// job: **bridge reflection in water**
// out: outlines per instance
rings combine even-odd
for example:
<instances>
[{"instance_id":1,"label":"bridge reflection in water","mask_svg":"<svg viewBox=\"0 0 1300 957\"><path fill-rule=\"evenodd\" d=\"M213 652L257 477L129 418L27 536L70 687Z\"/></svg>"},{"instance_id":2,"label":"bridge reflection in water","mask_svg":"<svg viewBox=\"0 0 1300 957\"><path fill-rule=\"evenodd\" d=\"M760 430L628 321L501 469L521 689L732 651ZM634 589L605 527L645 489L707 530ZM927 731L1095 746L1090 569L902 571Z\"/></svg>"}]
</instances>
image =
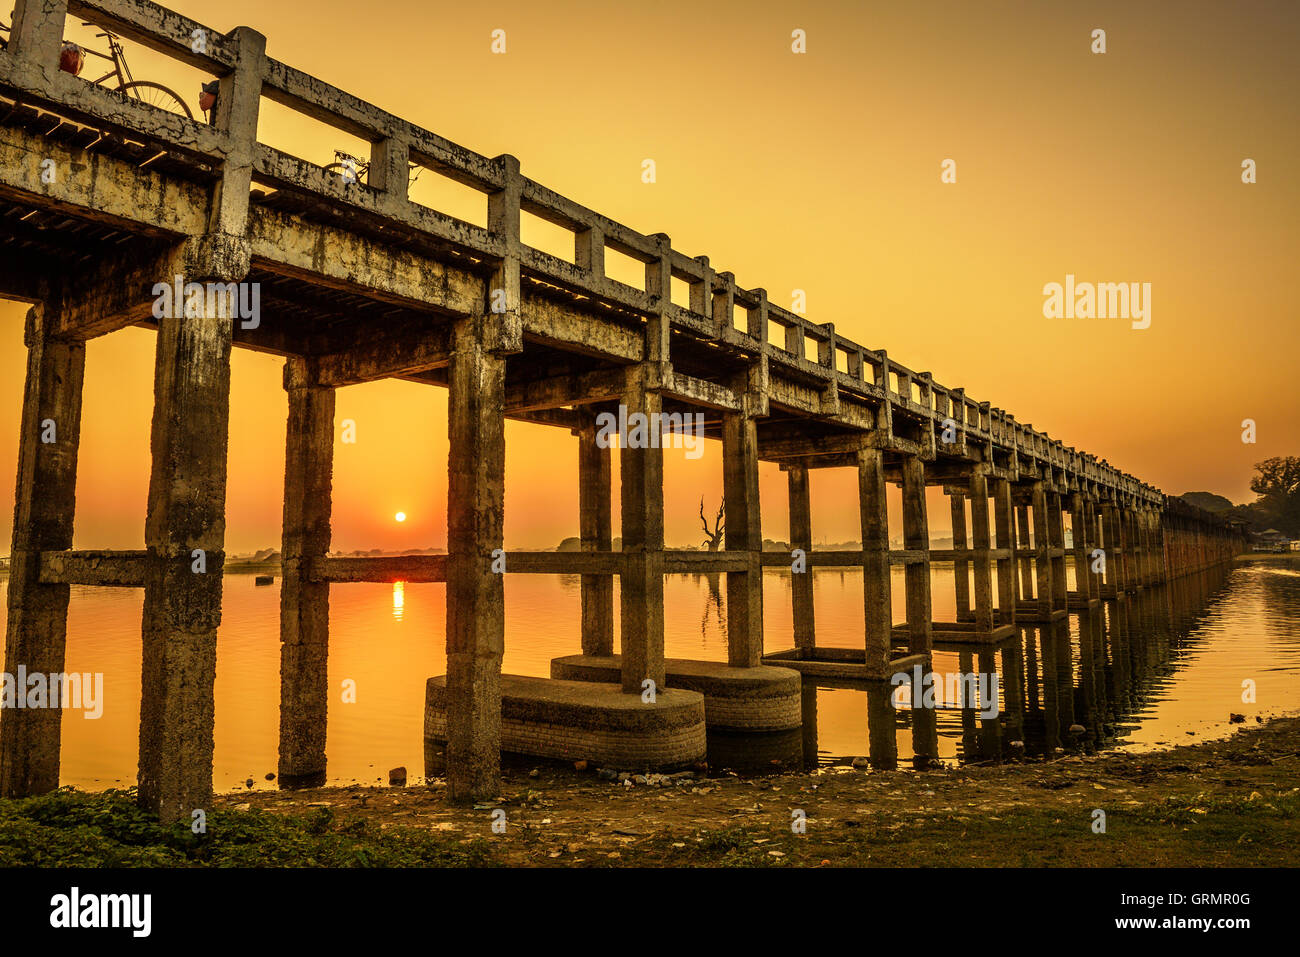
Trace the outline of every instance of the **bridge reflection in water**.
<instances>
[{"instance_id":1,"label":"bridge reflection in water","mask_svg":"<svg viewBox=\"0 0 1300 957\"><path fill-rule=\"evenodd\" d=\"M771 735L709 733L709 765L749 773L846 764L865 756L874 769L924 768L943 756L962 765L1020 760L1047 760L1067 754L1090 753L1122 744L1152 707L1154 696L1173 676L1190 647L1186 642L1224 591L1233 568L1220 566L1075 613L1053 623L1018 626L1015 636L989 647L935 643L934 674L940 679L939 708L912 708L910 696L881 681L804 676L802 687L802 729ZM836 753L845 741L843 708L835 707L827 736L818 722L818 706L828 690L853 692L866 725L869 754ZM962 707L951 692L953 674L996 677L997 715L969 698Z\"/></svg>"}]
</instances>

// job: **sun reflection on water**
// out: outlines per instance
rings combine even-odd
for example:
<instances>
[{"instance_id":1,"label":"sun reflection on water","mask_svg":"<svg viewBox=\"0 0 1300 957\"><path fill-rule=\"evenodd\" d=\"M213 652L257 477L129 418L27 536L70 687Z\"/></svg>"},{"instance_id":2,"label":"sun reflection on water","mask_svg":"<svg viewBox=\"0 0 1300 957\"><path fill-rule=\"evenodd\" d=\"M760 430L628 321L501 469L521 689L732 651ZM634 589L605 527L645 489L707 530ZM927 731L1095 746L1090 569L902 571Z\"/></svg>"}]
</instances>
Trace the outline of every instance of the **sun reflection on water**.
<instances>
[{"instance_id":1,"label":"sun reflection on water","mask_svg":"<svg viewBox=\"0 0 1300 957\"><path fill-rule=\"evenodd\" d=\"M404 612L404 581L397 581L393 583L392 602L392 614L394 619L399 621L402 620Z\"/></svg>"}]
</instances>

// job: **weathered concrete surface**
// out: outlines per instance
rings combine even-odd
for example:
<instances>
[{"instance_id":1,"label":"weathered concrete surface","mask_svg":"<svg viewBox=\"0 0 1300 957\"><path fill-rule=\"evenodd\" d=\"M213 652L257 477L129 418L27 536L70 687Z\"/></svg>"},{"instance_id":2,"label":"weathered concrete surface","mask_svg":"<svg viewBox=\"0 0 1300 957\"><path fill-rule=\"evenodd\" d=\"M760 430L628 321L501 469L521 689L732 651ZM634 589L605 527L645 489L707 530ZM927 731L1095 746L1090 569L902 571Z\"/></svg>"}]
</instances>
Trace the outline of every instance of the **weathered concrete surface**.
<instances>
[{"instance_id":1,"label":"weathered concrete surface","mask_svg":"<svg viewBox=\"0 0 1300 957\"><path fill-rule=\"evenodd\" d=\"M749 552L745 571L727 573L728 662L734 668L751 668L759 665L763 652L763 595L761 557L762 541L758 467L757 427L754 417L739 413L728 413L723 415L723 476L727 550L732 553Z\"/></svg>"},{"instance_id":2,"label":"weathered concrete surface","mask_svg":"<svg viewBox=\"0 0 1300 957\"><path fill-rule=\"evenodd\" d=\"M663 450L659 448L626 448L620 448L622 550L625 558L625 569L620 581L622 688L626 693L641 694L644 681L650 680L657 689L665 683L663 585ZM642 377L625 398L628 414L658 415L662 410L662 396L648 390Z\"/></svg>"},{"instance_id":3,"label":"weathered concrete surface","mask_svg":"<svg viewBox=\"0 0 1300 957\"><path fill-rule=\"evenodd\" d=\"M332 473L334 434L335 389L315 385L315 362L294 357L286 362L284 383L288 396L281 559L280 624L281 656L281 685L278 777L282 787L315 786L325 781L328 684L329 582L311 579L312 563L325 559L331 540Z\"/></svg>"},{"instance_id":4,"label":"weathered concrete surface","mask_svg":"<svg viewBox=\"0 0 1300 957\"><path fill-rule=\"evenodd\" d=\"M159 321L151 447L153 452L146 531L148 557L143 616L143 651L139 773L140 803L168 821L190 820L193 810L206 808L211 792L217 628L220 622L225 518L231 334L231 322L205 315Z\"/></svg>"},{"instance_id":5,"label":"weathered concrete surface","mask_svg":"<svg viewBox=\"0 0 1300 957\"><path fill-rule=\"evenodd\" d=\"M508 675L500 675L501 750L563 761L588 760L599 766L627 769L667 770L702 762L706 754L705 699L698 691L660 689L653 704L623 692L620 685ZM449 740L452 704L446 676L436 676L426 682L425 742L440 743ZM453 773L456 759L449 746L446 757L448 777Z\"/></svg>"},{"instance_id":6,"label":"weathered concrete surface","mask_svg":"<svg viewBox=\"0 0 1300 957\"><path fill-rule=\"evenodd\" d=\"M612 452L608 446L601 448L596 441L597 428L594 415L585 414L578 435L578 452L579 515L581 546L587 552L610 552L612 547ZM612 576L587 574L581 577L581 645L584 655L612 655L614 648L614 629L613 604L614 581Z\"/></svg>"},{"instance_id":7,"label":"weathered concrete surface","mask_svg":"<svg viewBox=\"0 0 1300 957\"><path fill-rule=\"evenodd\" d=\"M27 323L28 361L21 419L17 488L9 578L4 668L12 675L21 664L30 673L59 673L63 671L69 591L68 584L41 582L41 552L72 548L84 361L84 345L47 339L44 324L45 306L38 305L30 311ZM61 709L0 709L0 797L23 797L55 790L59 784Z\"/></svg>"},{"instance_id":8,"label":"weathered concrete surface","mask_svg":"<svg viewBox=\"0 0 1300 957\"><path fill-rule=\"evenodd\" d=\"M768 732L799 728L801 723L801 683L799 673L790 669L770 666L736 667L713 662L684 659L665 659L666 680L670 688L694 691L704 695L706 723L710 729L737 731ZM596 656L583 654L554 658L551 663L551 678L563 680L608 683L618 683L622 667L619 655Z\"/></svg>"},{"instance_id":9,"label":"weathered concrete surface","mask_svg":"<svg viewBox=\"0 0 1300 957\"><path fill-rule=\"evenodd\" d=\"M492 571L493 551L503 548L505 448L504 421L505 360L484 347L481 316L457 321L454 332L449 404L447 641L448 761L448 789L453 800L466 801L493 796L498 784L501 737L501 664L504 648L504 593L502 575Z\"/></svg>"},{"instance_id":10,"label":"weathered concrete surface","mask_svg":"<svg viewBox=\"0 0 1300 957\"><path fill-rule=\"evenodd\" d=\"M791 466L787 471L790 539L791 548L803 550L806 558L812 551L811 502L808 468L801 466ZM792 592L794 644L797 649L812 650L816 645L812 566L808 565L806 571L792 575Z\"/></svg>"},{"instance_id":11,"label":"weathered concrete surface","mask_svg":"<svg viewBox=\"0 0 1300 957\"><path fill-rule=\"evenodd\" d=\"M874 448L863 448L858 453L859 505L863 550L865 633L865 667L874 676L884 677L890 673L892 626L888 515L884 471L884 452Z\"/></svg>"}]
</instances>

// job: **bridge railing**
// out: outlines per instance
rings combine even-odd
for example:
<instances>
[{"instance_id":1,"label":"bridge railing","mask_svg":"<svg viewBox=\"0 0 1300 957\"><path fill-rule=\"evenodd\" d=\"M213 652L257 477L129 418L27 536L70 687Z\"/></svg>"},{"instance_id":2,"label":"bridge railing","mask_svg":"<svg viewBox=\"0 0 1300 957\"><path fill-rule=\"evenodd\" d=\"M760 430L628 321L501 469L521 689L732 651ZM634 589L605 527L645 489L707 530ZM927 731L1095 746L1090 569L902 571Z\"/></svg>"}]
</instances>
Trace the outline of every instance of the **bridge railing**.
<instances>
[{"instance_id":1,"label":"bridge railing","mask_svg":"<svg viewBox=\"0 0 1300 957\"><path fill-rule=\"evenodd\" d=\"M42 0L40 11L32 0L20 4L10 51L0 51L0 83L27 88L54 107L134 133L166 147L221 163L233 156L252 155L252 181L275 188L312 195L438 239L475 257L514 261L520 273L612 304L639 316L661 316L675 326L767 360L818 385L835 408L841 392L919 422L936 434L955 426L958 452L970 443L1009 450L1020 462L1072 473L1123 494L1158 502L1160 493L1095 458L1082 459L1048 435L1016 422L1013 416L906 367L882 350L871 350L838 334L832 323L817 323L771 302L763 289L741 287L731 273L715 271L706 257L690 257L672 248L668 236L642 234L519 174L508 157L492 159L465 148L306 73L264 55L244 63L238 39L146 0ZM255 84L261 96L371 143L369 182L347 182L316 164L258 142L256 129L220 129L138 103L52 69L36 69L56 62L64 12L107 27L131 41L223 78L223 94L236 74ZM489 225L485 228L412 201L408 194L408 162L485 194ZM520 242L520 212L525 212L571 232L575 243L572 262ZM646 280L639 288L609 277L603 266L607 247L646 265ZM684 281L690 293L687 307L671 301L671 280ZM780 327L781 345L770 342L771 325Z\"/></svg>"}]
</instances>

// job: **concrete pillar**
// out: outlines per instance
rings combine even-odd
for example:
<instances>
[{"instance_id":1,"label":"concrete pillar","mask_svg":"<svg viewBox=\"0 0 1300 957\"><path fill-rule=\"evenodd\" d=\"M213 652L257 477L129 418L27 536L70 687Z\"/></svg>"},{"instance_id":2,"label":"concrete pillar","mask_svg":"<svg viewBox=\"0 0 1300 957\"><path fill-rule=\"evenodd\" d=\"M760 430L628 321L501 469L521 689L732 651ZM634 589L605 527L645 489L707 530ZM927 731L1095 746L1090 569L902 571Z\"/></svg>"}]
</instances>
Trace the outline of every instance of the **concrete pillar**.
<instances>
[{"instance_id":1,"label":"concrete pillar","mask_svg":"<svg viewBox=\"0 0 1300 957\"><path fill-rule=\"evenodd\" d=\"M332 473L334 434L335 389L315 385L312 360L290 357L284 367L284 386L288 393L282 539L282 573L280 599L281 687L278 781L281 788L320 786L326 777L325 748L329 691L328 676L329 583L312 578L312 566L327 556L331 539Z\"/></svg>"},{"instance_id":2,"label":"concrete pillar","mask_svg":"<svg viewBox=\"0 0 1300 957\"><path fill-rule=\"evenodd\" d=\"M1106 560L1106 582L1108 589L1116 595L1122 594L1127 591L1127 580L1123 556L1123 545L1120 527L1119 509L1113 503L1105 503L1102 512L1105 556Z\"/></svg>"},{"instance_id":3,"label":"concrete pillar","mask_svg":"<svg viewBox=\"0 0 1300 957\"><path fill-rule=\"evenodd\" d=\"M993 481L994 517L997 549L1006 553L1006 557L997 559L998 599L998 610L997 621L999 625L1014 624L1017 606L1015 563L1014 555L1015 541L1011 495L1011 485L1008 479L998 478Z\"/></svg>"},{"instance_id":4,"label":"concrete pillar","mask_svg":"<svg viewBox=\"0 0 1300 957\"><path fill-rule=\"evenodd\" d=\"M975 605L974 620L976 633L990 634L994 628L993 605L992 569L991 563L988 480L982 466L974 466L970 478L970 497L972 513L972 540Z\"/></svg>"},{"instance_id":5,"label":"concrete pillar","mask_svg":"<svg viewBox=\"0 0 1300 957\"><path fill-rule=\"evenodd\" d=\"M26 65L33 67L50 76L54 75L58 68L58 62L68 9L67 0L16 0L13 12L8 51Z\"/></svg>"},{"instance_id":6,"label":"concrete pillar","mask_svg":"<svg viewBox=\"0 0 1300 957\"><path fill-rule=\"evenodd\" d=\"M806 556L811 552L812 542L809 474L807 468L802 466L790 466L787 471L789 510L790 544L792 549L802 549ZM816 646L813 592L813 568L809 565L805 572L792 574L792 595L794 644L796 649L806 650L810 655Z\"/></svg>"},{"instance_id":7,"label":"concrete pillar","mask_svg":"<svg viewBox=\"0 0 1300 957\"><path fill-rule=\"evenodd\" d=\"M932 643L931 584L924 462L919 456L909 455L903 458L902 466L903 518L904 547L908 552L919 551L925 556L920 561L908 560L905 566L906 608L910 653L930 653Z\"/></svg>"},{"instance_id":8,"label":"concrete pillar","mask_svg":"<svg viewBox=\"0 0 1300 957\"><path fill-rule=\"evenodd\" d=\"M865 656L866 668L872 676L884 678L890 675L892 621L888 519L883 450L865 447L858 452L860 514L864 572Z\"/></svg>"},{"instance_id":9,"label":"concrete pillar","mask_svg":"<svg viewBox=\"0 0 1300 957\"><path fill-rule=\"evenodd\" d=\"M1159 511L1154 508L1147 508L1146 512L1149 542L1150 573L1153 584L1163 583L1165 579L1165 570L1162 531Z\"/></svg>"},{"instance_id":10,"label":"concrete pillar","mask_svg":"<svg viewBox=\"0 0 1300 957\"><path fill-rule=\"evenodd\" d=\"M1091 570L1089 517L1084 495L1079 492L1073 492L1070 497L1069 504L1071 517L1072 547L1076 586L1076 593L1082 601L1098 598Z\"/></svg>"},{"instance_id":11,"label":"concrete pillar","mask_svg":"<svg viewBox=\"0 0 1300 957\"><path fill-rule=\"evenodd\" d=\"M69 586L40 583L40 552L72 548L84 360L84 344L51 340L44 333L45 306L39 304L27 314L27 370L22 410L8 594L8 614L5 647L5 670L14 675L21 665L30 673L63 673ZM59 787L61 709L28 709L0 709L0 797L17 798L49 792Z\"/></svg>"},{"instance_id":12,"label":"concrete pillar","mask_svg":"<svg viewBox=\"0 0 1300 957\"><path fill-rule=\"evenodd\" d=\"M449 423L447 599L446 626L447 660L447 778L449 799L460 802L494 796L499 792L501 697L500 677L504 643L504 576L493 571L493 552L503 547L505 447L504 422L505 359L485 347L485 321L473 315L455 322L450 370Z\"/></svg>"},{"instance_id":13,"label":"concrete pillar","mask_svg":"<svg viewBox=\"0 0 1300 957\"><path fill-rule=\"evenodd\" d=\"M620 450L622 548L624 556L624 570L620 585L622 686L626 693L641 694L645 679L652 680L657 689L665 685L663 578L664 559L663 498L663 461L661 448L624 448ZM658 416L662 409L661 395L646 390L643 372L625 396L629 417L639 412L649 417Z\"/></svg>"},{"instance_id":14,"label":"concrete pillar","mask_svg":"<svg viewBox=\"0 0 1300 957\"><path fill-rule=\"evenodd\" d=\"M1136 509L1126 508L1121 511L1122 528L1121 533L1124 542L1126 561L1128 568L1130 589L1135 590L1144 588L1143 567L1143 549Z\"/></svg>"},{"instance_id":15,"label":"concrete pillar","mask_svg":"<svg viewBox=\"0 0 1300 957\"><path fill-rule=\"evenodd\" d=\"M1119 507L1117 511L1117 531L1121 552L1121 560L1125 590L1129 592L1136 591L1139 586L1136 575L1136 567L1135 563L1136 545L1131 524L1131 513L1127 507Z\"/></svg>"},{"instance_id":16,"label":"concrete pillar","mask_svg":"<svg viewBox=\"0 0 1300 957\"><path fill-rule=\"evenodd\" d=\"M1152 519L1156 548L1156 559L1157 565L1156 572L1159 582L1164 583L1169 579L1169 559L1165 535L1164 516L1162 510L1152 508ZM1227 556L1232 557L1233 551L1230 545Z\"/></svg>"},{"instance_id":17,"label":"concrete pillar","mask_svg":"<svg viewBox=\"0 0 1300 957\"><path fill-rule=\"evenodd\" d=\"M1064 542L1064 526L1061 496L1054 492L1047 496L1048 543L1051 550L1050 559L1052 591L1051 596L1051 608L1055 611L1067 609L1067 585L1065 569Z\"/></svg>"},{"instance_id":18,"label":"concrete pillar","mask_svg":"<svg viewBox=\"0 0 1300 957\"><path fill-rule=\"evenodd\" d=\"M754 667L760 665L763 652L763 605L761 553L762 542L756 423L753 417L740 413L723 413L723 466L726 533L725 542L727 553L746 553L748 561L745 572L727 572L728 661L732 667Z\"/></svg>"},{"instance_id":19,"label":"concrete pillar","mask_svg":"<svg viewBox=\"0 0 1300 957\"><path fill-rule=\"evenodd\" d=\"M579 513L581 547L584 552L610 552L612 547L612 453L607 444L603 449L596 441L597 431L595 415L585 415L578 431ZM583 574L581 578L581 648L584 655L609 656L614 654L613 575Z\"/></svg>"},{"instance_id":20,"label":"concrete pillar","mask_svg":"<svg viewBox=\"0 0 1300 957\"><path fill-rule=\"evenodd\" d=\"M1050 620L1053 603L1053 585L1052 566L1049 552L1050 538L1046 490L1042 481L1035 481L1031 487L1034 548L1037 619L1044 621Z\"/></svg>"},{"instance_id":21,"label":"concrete pillar","mask_svg":"<svg viewBox=\"0 0 1300 957\"><path fill-rule=\"evenodd\" d=\"M955 491L949 497L951 513L953 548L956 554L954 560L954 574L956 597L956 622L974 621L971 607L970 578L970 562L959 553L967 548L965 495Z\"/></svg>"},{"instance_id":22,"label":"concrete pillar","mask_svg":"<svg viewBox=\"0 0 1300 957\"><path fill-rule=\"evenodd\" d=\"M1135 521L1137 526L1140 546L1141 568L1141 581L1144 586L1154 585L1154 565L1152 559L1152 543L1148 508L1142 507L1135 511Z\"/></svg>"},{"instance_id":23,"label":"concrete pillar","mask_svg":"<svg viewBox=\"0 0 1300 957\"><path fill-rule=\"evenodd\" d=\"M1034 595L1034 564L1032 558L1023 558L1016 556L1016 565L1020 573L1019 590L1020 600L1027 605L1032 602ZM1030 548L1031 543L1029 510L1027 505L1017 505L1016 510L1016 549Z\"/></svg>"},{"instance_id":24,"label":"concrete pillar","mask_svg":"<svg viewBox=\"0 0 1300 957\"><path fill-rule=\"evenodd\" d=\"M193 810L206 808L211 797L217 628L221 617L232 319L204 314L158 320L151 447L153 452L145 535L147 554L143 611L142 693L139 758L139 802L165 822L190 821Z\"/></svg>"},{"instance_id":25,"label":"concrete pillar","mask_svg":"<svg viewBox=\"0 0 1300 957\"><path fill-rule=\"evenodd\" d=\"M891 770L897 768L897 728L898 712L893 703L893 688L886 682L872 681L867 684L867 721L869 741L869 761L874 770Z\"/></svg>"}]
</instances>

